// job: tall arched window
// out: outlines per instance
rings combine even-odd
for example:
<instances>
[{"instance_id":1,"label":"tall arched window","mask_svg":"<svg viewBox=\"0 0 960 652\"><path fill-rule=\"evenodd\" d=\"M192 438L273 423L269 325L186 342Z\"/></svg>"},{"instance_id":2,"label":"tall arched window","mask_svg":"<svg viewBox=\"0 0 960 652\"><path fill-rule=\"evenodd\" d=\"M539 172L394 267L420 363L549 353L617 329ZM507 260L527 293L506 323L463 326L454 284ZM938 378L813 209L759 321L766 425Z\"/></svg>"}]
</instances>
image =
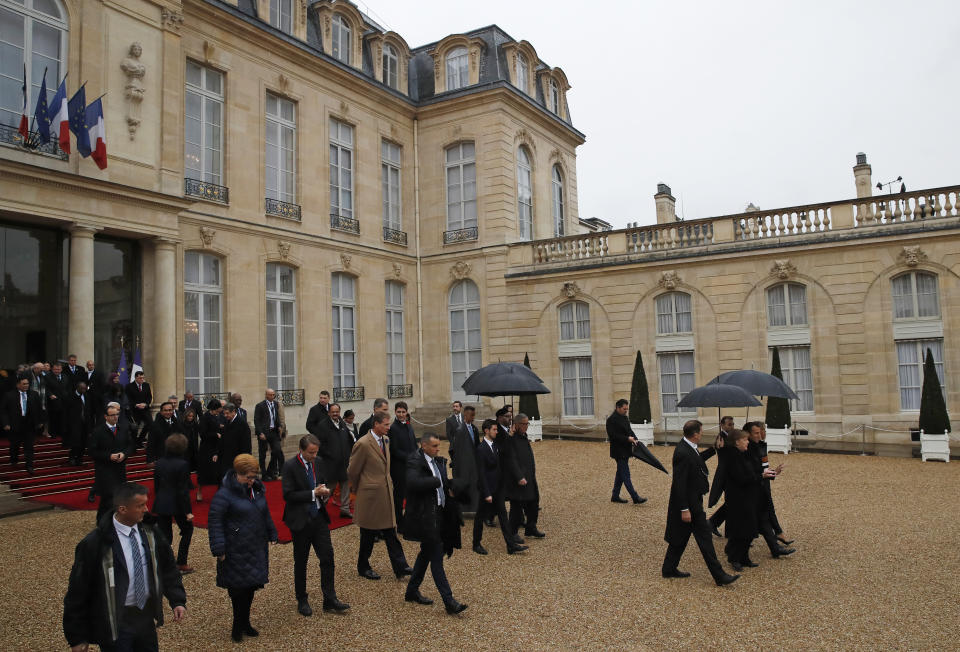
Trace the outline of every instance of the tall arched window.
<instances>
[{"instance_id":1,"label":"tall arched window","mask_svg":"<svg viewBox=\"0 0 960 652\"><path fill-rule=\"evenodd\" d=\"M559 165L554 165L552 173L552 207L555 237L560 237L565 235L564 203L564 190L562 174Z\"/></svg>"},{"instance_id":2,"label":"tall arched window","mask_svg":"<svg viewBox=\"0 0 960 652\"><path fill-rule=\"evenodd\" d=\"M794 283L785 283L773 286L767 290L768 323L769 327L792 326L804 326L808 324L805 286Z\"/></svg>"},{"instance_id":3,"label":"tall arched window","mask_svg":"<svg viewBox=\"0 0 960 652\"><path fill-rule=\"evenodd\" d=\"M334 14L332 21L332 35L331 39L332 53L333 57L342 62L349 65L351 62L351 29L350 24L342 15Z\"/></svg>"},{"instance_id":4,"label":"tall arched window","mask_svg":"<svg viewBox=\"0 0 960 652\"><path fill-rule=\"evenodd\" d=\"M295 270L288 266L269 262L266 267L267 382L267 386L278 390L297 388L296 370L296 303Z\"/></svg>"},{"instance_id":5,"label":"tall arched window","mask_svg":"<svg viewBox=\"0 0 960 652\"><path fill-rule=\"evenodd\" d=\"M558 312L560 331L558 351L560 360L563 414L569 416L588 416L594 413L594 399L592 365L592 355L589 305L581 301L571 301L560 306Z\"/></svg>"},{"instance_id":6,"label":"tall arched window","mask_svg":"<svg viewBox=\"0 0 960 652\"><path fill-rule=\"evenodd\" d=\"M333 273L332 278L332 316L333 338L332 344L334 376L333 382L334 388L357 387L356 344L356 324L355 319L356 301L355 278L343 273Z\"/></svg>"},{"instance_id":7,"label":"tall arched window","mask_svg":"<svg viewBox=\"0 0 960 652\"><path fill-rule=\"evenodd\" d=\"M29 115L33 115L45 70L47 82L47 101L52 100L62 76L66 73L68 33L67 14L60 0L0 0L0 124L16 127L20 122L23 106L22 90L24 66L29 83L27 103Z\"/></svg>"},{"instance_id":8,"label":"tall arched window","mask_svg":"<svg viewBox=\"0 0 960 652\"><path fill-rule=\"evenodd\" d=\"M446 149L447 224L447 231L459 230L477 226L476 191L475 152L473 142L461 142Z\"/></svg>"},{"instance_id":9,"label":"tall arched window","mask_svg":"<svg viewBox=\"0 0 960 652\"><path fill-rule=\"evenodd\" d=\"M292 0L270 0L270 24L275 27L288 34L292 33L292 18L293 4Z\"/></svg>"},{"instance_id":10,"label":"tall arched window","mask_svg":"<svg viewBox=\"0 0 960 652\"><path fill-rule=\"evenodd\" d=\"M910 272L891 279L894 313L894 319L934 318L940 316L937 277L933 274L922 272Z\"/></svg>"},{"instance_id":11,"label":"tall arched window","mask_svg":"<svg viewBox=\"0 0 960 652\"><path fill-rule=\"evenodd\" d=\"M657 321L657 335L664 335L682 333L692 333L693 329L692 324L691 295L681 292L671 292L660 296L656 298Z\"/></svg>"},{"instance_id":12,"label":"tall arched window","mask_svg":"<svg viewBox=\"0 0 960 652\"><path fill-rule=\"evenodd\" d=\"M462 384L473 372L480 368L482 356L480 302L479 291L475 283L467 279L459 282L452 287L449 293L448 304L450 332L451 388L452 396L464 396Z\"/></svg>"},{"instance_id":13,"label":"tall arched window","mask_svg":"<svg viewBox=\"0 0 960 652\"><path fill-rule=\"evenodd\" d=\"M518 150L517 155L518 215L518 228L520 238L526 240L532 239L532 170L526 147L521 146Z\"/></svg>"},{"instance_id":14,"label":"tall arched window","mask_svg":"<svg viewBox=\"0 0 960 652\"><path fill-rule=\"evenodd\" d=\"M184 267L185 367L185 388L197 394L222 392L223 384L222 373L223 295L221 261L215 255L188 250L185 255Z\"/></svg>"},{"instance_id":15,"label":"tall arched window","mask_svg":"<svg viewBox=\"0 0 960 652\"><path fill-rule=\"evenodd\" d=\"M527 93L528 89L529 69L526 57L522 53L518 52L516 56L516 77L517 87L525 93Z\"/></svg>"},{"instance_id":16,"label":"tall arched window","mask_svg":"<svg viewBox=\"0 0 960 652\"><path fill-rule=\"evenodd\" d=\"M397 89L399 77L398 75L399 65L399 60L396 51L392 45L384 44L382 52L382 65L383 83L392 88Z\"/></svg>"},{"instance_id":17,"label":"tall arched window","mask_svg":"<svg viewBox=\"0 0 960 652\"><path fill-rule=\"evenodd\" d=\"M560 341L583 340L590 340L590 322L589 305L581 301L575 301L563 304L559 309L560 337Z\"/></svg>"},{"instance_id":18,"label":"tall arched window","mask_svg":"<svg viewBox=\"0 0 960 652\"><path fill-rule=\"evenodd\" d=\"M387 359L387 386L397 386L405 384L404 310L404 287L402 283L395 281L386 281L385 286L386 347Z\"/></svg>"},{"instance_id":19,"label":"tall arched window","mask_svg":"<svg viewBox=\"0 0 960 652\"><path fill-rule=\"evenodd\" d=\"M462 47L458 47L450 51L446 57L446 90L455 90L469 85L468 53L466 48Z\"/></svg>"}]
</instances>

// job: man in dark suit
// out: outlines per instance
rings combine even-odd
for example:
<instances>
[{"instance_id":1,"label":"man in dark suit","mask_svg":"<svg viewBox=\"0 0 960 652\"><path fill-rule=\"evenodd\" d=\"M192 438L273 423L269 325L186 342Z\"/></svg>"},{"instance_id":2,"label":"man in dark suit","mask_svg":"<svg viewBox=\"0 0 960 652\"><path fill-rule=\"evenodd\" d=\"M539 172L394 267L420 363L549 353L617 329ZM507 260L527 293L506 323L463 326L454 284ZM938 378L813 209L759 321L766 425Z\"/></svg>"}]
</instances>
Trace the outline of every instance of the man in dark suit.
<instances>
[{"instance_id":1,"label":"man in dark suit","mask_svg":"<svg viewBox=\"0 0 960 652\"><path fill-rule=\"evenodd\" d=\"M403 533L403 512L402 508L406 493L406 462L411 453L417 450L417 440L412 426L408 418L408 407L404 401L398 401L395 405L395 414L396 418L390 427L389 432L391 464L391 475L393 483L394 501L398 533Z\"/></svg>"},{"instance_id":2,"label":"man in dark suit","mask_svg":"<svg viewBox=\"0 0 960 652\"><path fill-rule=\"evenodd\" d=\"M713 448L700 453L698 447L702 434L701 421L689 420L683 426L684 438L676 445L672 465L673 475L664 540L669 544L662 566L662 576L666 578L677 578L688 577L689 573L678 570L678 566L691 534L695 537L698 547L715 582L720 586L732 583L740 576L725 573L717 558L703 506L703 496L709 489L708 479L709 473L704 462L716 452Z\"/></svg>"},{"instance_id":3,"label":"man in dark suit","mask_svg":"<svg viewBox=\"0 0 960 652\"><path fill-rule=\"evenodd\" d=\"M446 437L449 442L453 442L457 431L458 431L463 424L463 416L462 412L463 408L461 401L457 400L452 402L452 414L446 418L445 424L446 432Z\"/></svg>"},{"instance_id":4,"label":"man in dark suit","mask_svg":"<svg viewBox=\"0 0 960 652\"><path fill-rule=\"evenodd\" d=\"M506 497L511 500L510 519L511 532L517 537L521 523L525 525L524 535L536 538L544 538L545 534L537 528L539 512L539 489L536 476L535 456L526 434L530 419L523 413L517 413L513 420L515 431L511 439L507 467Z\"/></svg>"},{"instance_id":5,"label":"man in dark suit","mask_svg":"<svg viewBox=\"0 0 960 652\"><path fill-rule=\"evenodd\" d=\"M330 405L328 411L329 417L320 428L320 457L325 474L332 491L339 487L339 493L340 501L339 505L340 517L351 518L350 505L350 492L347 471L351 450L354 442L351 431L340 417L341 406L335 403Z\"/></svg>"},{"instance_id":6,"label":"man in dark suit","mask_svg":"<svg viewBox=\"0 0 960 652\"><path fill-rule=\"evenodd\" d=\"M137 446L142 446L152 422L150 409L153 399L150 384L145 382L144 371L137 371L133 382L129 383L125 389L129 404L130 413L136 425L135 439Z\"/></svg>"},{"instance_id":7,"label":"man in dark suit","mask_svg":"<svg viewBox=\"0 0 960 652\"><path fill-rule=\"evenodd\" d=\"M177 413L184 416L187 410L192 409L195 411L198 421L203 412L203 407L200 401L197 401L194 396L193 392L187 391L184 395L184 399L179 401Z\"/></svg>"},{"instance_id":8,"label":"man in dark suit","mask_svg":"<svg viewBox=\"0 0 960 652\"><path fill-rule=\"evenodd\" d=\"M373 413L359 426L359 436L362 437L372 428L374 417L381 412L388 412L389 404L386 398L375 398L373 405Z\"/></svg>"},{"instance_id":9,"label":"man in dark suit","mask_svg":"<svg viewBox=\"0 0 960 652\"><path fill-rule=\"evenodd\" d=\"M41 411L43 426L48 426L48 419L46 401L46 373L44 370L44 363L36 362L32 367L29 376L30 383L28 388L38 394L41 400ZM48 431L47 436L50 436Z\"/></svg>"},{"instance_id":10,"label":"man in dark suit","mask_svg":"<svg viewBox=\"0 0 960 652\"><path fill-rule=\"evenodd\" d=\"M404 539L420 542L420 550L405 592L405 601L428 605L434 602L421 594L419 590L429 564L434 581L448 614L458 614L466 609L468 605L460 603L454 598L443 567L444 545L442 534L444 515L448 500L453 500L453 494L448 482L445 459L438 456L440 440L434 433L426 433L422 440L420 449L414 449L405 460L406 475L405 484L409 491L405 513L406 528L404 532Z\"/></svg>"},{"instance_id":11,"label":"man in dark suit","mask_svg":"<svg viewBox=\"0 0 960 652\"><path fill-rule=\"evenodd\" d=\"M74 354L70 354L67 358L67 363L64 367L63 370L67 377L72 390L76 383L86 379L86 373L84 369L78 365L78 357Z\"/></svg>"},{"instance_id":12,"label":"man in dark suit","mask_svg":"<svg viewBox=\"0 0 960 652\"><path fill-rule=\"evenodd\" d=\"M254 417L254 433L257 438L260 467L264 472L264 480L276 479L284 462L284 458L282 450L282 435L275 390L268 388L265 392L265 399L255 406ZM266 459L268 450L271 454L270 465L266 466Z\"/></svg>"},{"instance_id":13,"label":"man in dark suit","mask_svg":"<svg viewBox=\"0 0 960 652\"><path fill-rule=\"evenodd\" d=\"M453 434L450 444L449 452L453 477L453 487L455 494L459 497L468 496L463 503L465 512L476 512L478 504L477 479L477 461L476 452L483 435L474 422L475 410L473 406L468 405L462 409L463 424Z\"/></svg>"},{"instance_id":14,"label":"man in dark suit","mask_svg":"<svg viewBox=\"0 0 960 652\"><path fill-rule=\"evenodd\" d=\"M95 368L95 364L93 360L86 360L86 370L82 372L82 379L87 385L89 394L98 401L102 400L102 397L106 389L106 379L102 371Z\"/></svg>"},{"instance_id":15,"label":"man in dark suit","mask_svg":"<svg viewBox=\"0 0 960 652\"><path fill-rule=\"evenodd\" d=\"M126 424L118 423L120 410L117 406L108 405L104 413L104 421L95 428L90 439L89 452L95 463L95 472L94 489L100 500L96 517L98 521L113 508L113 498L115 490L126 481L126 460L135 451L135 442Z\"/></svg>"},{"instance_id":16,"label":"man in dark suit","mask_svg":"<svg viewBox=\"0 0 960 652\"><path fill-rule=\"evenodd\" d=\"M320 443L314 435L305 435L299 441L299 455L283 463L281 474L282 487L285 504L283 520L292 533L294 556L294 582L299 614L310 617L313 612L309 604L306 583L307 563L311 546L319 560L324 611L344 612L350 606L338 599L335 589L334 553L329 532L330 519L325 505L331 494L317 459Z\"/></svg>"},{"instance_id":17,"label":"man in dark suit","mask_svg":"<svg viewBox=\"0 0 960 652\"><path fill-rule=\"evenodd\" d=\"M248 414L245 408L242 407L243 398L241 394L235 392L230 394L230 401L237 407L237 411L240 418L249 423Z\"/></svg>"},{"instance_id":18,"label":"man in dark suit","mask_svg":"<svg viewBox=\"0 0 960 652\"><path fill-rule=\"evenodd\" d=\"M67 402L65 418L65 426L66 434L65 441L70 447L69 465L82 466L82 460L89 436L93 429L96 421L96 415L99 410L99 401L92 398L85 382L79 381L69 396Z\"/></svg>"},{"instance_id":19,"label":"man in dark suit","mask_svg":"<svg viewBox=\"0 0 960 652\"><path fill-rule=\"evenodd\" d=\"M496 443L499 428L496 421L488 418L483 424L483 438L476 450L479 501L477 511L474 518L472 546L475 553L486 556L487 550L481 545L484 521L497 515L508 553L513 554L526 550L528 546L517 544L514 540L514 536L510 529L504 501L504 477L500 450Z\"/></svg>"},{"instance_id":20,"label":"man in dark suit","mask_svg":"<svg viewBox=\"0 0 960 652\"><path fill-rule=\"evenodd\" d=\"M173 403L168 401L161 404L159 414L151 426L146 448L147 462L154 462L164 456L166 439L173 433L182 433L182 428L179 421L174 416L174 408Z\"/></svg>"},{"instance_id":21,"label":"man in dark suit","mask_svg":"<svg viewBox=\"0 0 960 652\"><path fill-rule=\"evenodd\" d=\"M131 483L120 486L116 493L117 507L111 518L104 519L78 544L65 598L62 626L67 642L73 651L86 651L89 644L98 644L101 650L159 650L155 626L164 622L162 601L165 596L173 612L173 622L181 622L186 614L186 596L169 542L152 526L142 522L147 509L148 492L145 487Z\"/></svg>"},{"instance_id":22,"label":"man in dark suit","mask_svg":"<svg viewBox=\"0 0 960 652\"><path fill-rule=\"evenodd\" d=\"M306 423L306 428L309 433L319 438L321 433L321 427L328 418L329 400L329 394L326 390L322 390L319 395L318 402L310 408Z\"/></svg>"},{"instance_id":23,"label":"man in dark suit","mask_svg":"<svg viewBox=\"0 0 960 652\"><path fill-rule=\"evenodd\" d=\"M20 448L23 447L27 473L33 476L34 439L43 429L40 398L38 394L29 390L30 379L25 375L18 379L16 388L5 395L0 408L0 427L10 442L10 463L14 466L18 465Z\"/></svg>"},{"instance_id":24,"label":"man in dark suit","mask_svg":"<svg viewBox=\"0 0 960 652\"><path fill-rule=\"evenodd\" d=\"M640 496L634 489L630 475L629 460L632 456L633 447L638 441L633 434L627 414L629 407L629 402L625 399L619 399L615 405L615 411L606 419L606 430L610 447L610 457L615 460L617 467L611 500L615 503L624 503L628 502L620 497L621 486L625 486L634 504L641 504L647 500Z\"/></svg>"},{"instance_id":25,"label":"man in dark suit","mask_svg":"<svg viewBox=\"0 0 960 652\"><path fill-rule=\"evenodd\" d=\"M718 454L718 463L709 495L708 507L713 507L719 500L724 493L726 481L726 470L727 456ZM732 416L725 415L721 418L720 429L717 439L717 447L722 448L723 444L727 439L727 434L734 430L734 420ZM719 527L723 524L726 518L726 504L719 507L708 519L714 535L720 537Z\"/></svg>"},{"instance_id":26,"label":"man in dark suit","mask_svg":"<svg viewBox=\"0 0 960 652\"><path fill-rule=\"evenodd\" d=\"M64 437L64 414L67 398L72 388L72 384L64 372L60 362L54 362L51 367L51 373L46 375L44 380L47 389L46 396L48 423L48 435Z\"/></svg>"},{"instance_id":27,"label":"man in dark suit","mask_svg":"<svg viewBox=\"0 0 960 652\"><path fill-rule=\"evenodd\" d=\"M228 403L224 406L223 413L225 422L222 436L219 443L218 461L221 475L233 468L233 462L237 455L245 453L249 455L252 451L251 435L249 425L246 420L242 419L236 406L232 403Z\"/></svg>"}]
</instances>

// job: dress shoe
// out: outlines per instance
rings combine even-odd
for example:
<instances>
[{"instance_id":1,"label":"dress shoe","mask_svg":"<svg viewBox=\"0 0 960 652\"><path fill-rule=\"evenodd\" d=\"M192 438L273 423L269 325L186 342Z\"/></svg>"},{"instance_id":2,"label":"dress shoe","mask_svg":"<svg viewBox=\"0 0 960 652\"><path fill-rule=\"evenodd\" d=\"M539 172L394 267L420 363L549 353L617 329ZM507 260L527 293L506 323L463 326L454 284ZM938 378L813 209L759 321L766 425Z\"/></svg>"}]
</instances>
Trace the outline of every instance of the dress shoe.
<instances>
[{"instance_id":1,"label":"dress shoe","mask_svg":"<svg viewBox=\"0 0 960 652\"><path fill-rule=\"evenodd\" d=\"M718 586L723 586L731 584L737 580L741 576L739 574L735 575L725 574L716 579L715 577L715 581Z\"/></svg>"},{"instance_id":2,"label":"dress shoe","mask_svg":"<svg viewBox=\"0 0 960 652\"><path fill-rule=\"evenodd\" d=\"M377 580L382 579L380 575L371 569L367 569L363 571L359 571L359 575L367 579L373 580Z\"/></svg>"},{"instance_id":3,"label":"dress shoe","mask_svg":"<svg viewBox=\"0 0 960 652\"><path fill-rule=\"evenodd\" d=\"M399 580L406 576L412 575L413 569L407 565L406 567L399 570L400 571L395 571L395 574L398 580Z\"/></svg>"},{"instance_id":4,"label":"dress shoe","mask_svg":"<svg viewBox=\"0 0 960 652\"><path fill-rule=\"evenodd\" d=\"M720 532L716 526L711 526L711 530L713 535L719 538L723 538L723 536Z\"/></svg>"},{"instance_id":5,"label":"dress shoe","mask_svg":"<svg viewBox=\"0 0 960 652\"><path fill-rule=\"evenodd\" d=\"M759 565L748 558L740 562L743 567L751 568L758 567Z\"/></svg>"},{"instance_id":6,"label":"dress shoe","mask_svg":"<svg viewBox=\"0 0 960 652\"><path fill-rule=\"evenodd\" d=\"M628 502L627 500L617 496L615 496L611 498L611 502L614 503L618 503L625 504Z\"/></svg>"},{"instance_id":7,"label":"dress shoe","mask_svg":"<svg viewBox=\"0 0 960 652\"><path fill-rule=\"evenodd\" d=\"M545 533L536 529L532 529L534 530L529 530L525 531L524 535L530 537L541 539L546 537Z\"/></svg>"},{"instance_id":8,"label":"dress shoe","mask_svg":"<svg viewBox=\"0 0 960 652\"><path fill-rule=\"evenodd\" d=\"M484 525L488 527L496 527L496 525L492 518L484 521Z\"/></svg>"},{"instance_id":9,"label":"dress shoe","mask_svg":"<svg viewBox=\"0 0 960 652\"><path fill-rule=\"evenodd\" d=\"M785 536L779 535L778 534L777 539L777 540L781 542L784 546L788 546L794 542L794 540L789 540L784 537Z\"/></svg>"},{"instance_id":10,"label":"dress shoe","mask_svg":"<svg viewBox=\"0 0 960 652\"><path fill-rule=\"evenodd\" d=\"M324 599L322 607L324 611L331 612L342 613L350 609L350 605L336 598Z\"/></svg>"},{"instance_id":11,"label":"dress shoe","mask_svg":"<svg viewBox=\"0 0 960 652\"><path fill-rule=\"evenodd\" d=\"M528 550L528 546L524 545L514 544L516 545L509 546L507 550L508 554L515 554L524 551Z\"/></svg>"},{"instance_id":12,"label":"dress shoe","mask_svg":"<svg viewBox=\"0 0 960 652\"><path fill-rule=\"evenodd\" d=\"M473 551L477 554L483 555L487 555L489 553L488 552L483 546L478 544L478 545L473 546Z\"/></svg>"},{"instance_id":13,"label":"dress shoe","mask_svg":"<svg viewBox=\"0 0 960 652\"><path fill-rule=\"evenodd\" d=\"M639 497L633 499L633 503L636 504L641 504L645 503L649 499L642 497L637 496Z\"/></svg>"},{"instance_id":14,"label":"dress shoe","mask_svg":"<svg viewBox=\"0 0 960 652\"><path fill-rule=\"evenodd\" d=\"M677 569L670 571L662 571L662 576L665 578L685 578L690 576L690 573L681 571Z\"/></svg>"},{"instance_id":15,"label":"dress shoe","mask_svg":"<svg viewBox=\"0 0 960 652\"><path fill-rule=\"evenodd\" d=\"M525 539L522 537L518 535L514 535L513 539L513 543L518 544L516 545L521 545L525 543Z\"/></svg>"},{"instance_id":16,"label":"dress shoe","mask_svg":"<svg viewBox=\"0 0 960 652\"><path fill-rule=\"evenodd\" d=\"M731 567L736 571L739 573L743 570L743 566L740 562L732 561L734 562L730 562Z\"/></svg>"},{"instance_id":17,"label":"dress shoe","mask_svg":"<svg viewBox=\"0 0 960 652\"><path fill-rule=\"evenodd\" d=\"M408 591L405 595L405 600L409 602L413 602L424 605L428 605L433 604L433 600L428 598L424 596L417 590L412 592Z\"/></svg>"},{"instance_id":18,"label":"dress shoe","mask_svg":"<svg viewBox=\"0 0 960 652\"><path fill-rule=\"evenodd\" d=\"M186 574L193 573L195 569L191 566L185 564L181 565L176 566L181 573L182 574Z\"/></svg>"},{"instance_id":19,"label":"dress shoe","mask_svg":"<svg viewBox=\"0 0 960 652\"><path fill-rule=\"evenodd\" d=\"M309 603L307 598L303 598L298 600L298 612L303 616L308 617L313 615L313 611Z\"/></svg>"},{"instance_id":20,"label":"dress shoe","mask_svg":"<svg viewBox=\"0 0 960 652\"><path fill-rule=\"evenodd\" d=\"M244 626L243 630L243 634L250 637L256 637L259 635L259 631L252 626L252 625L248 623Z\"/></svg>"},{"instance_id":21,"label":"dress shoe","mask_svg":"<svg viewBox=\"0 0 960 652\"><path fill-rule=\"evenodd\" d=\"M787 548L781 546L772 552L772 557L777 558L783 556L787 556L797 551L793 548Z\"/></svg>"},{"instance_id":22,"label":"dress shoe","mask_svg":"<svg viewBox=\"0 0 960 652\"><path fill-rule=\"evenodd\" d=\"M243 639L243 635L242 628L236 625L234 625L232 629L231 635L231 639L235 642L240 643Z\"/></svg>"},{"instance_id":23,"label":"dress shoe","mask_svg":"<svg viewBox=\"0 0 960 652\"><path fill-rule=\"evenodd\" d=\"M452 597L449 601L445 601L445 608L448 614L454 615L462 612L467 609L468 605L458 602L454 599Z\"/></svg>"}]
</instances>

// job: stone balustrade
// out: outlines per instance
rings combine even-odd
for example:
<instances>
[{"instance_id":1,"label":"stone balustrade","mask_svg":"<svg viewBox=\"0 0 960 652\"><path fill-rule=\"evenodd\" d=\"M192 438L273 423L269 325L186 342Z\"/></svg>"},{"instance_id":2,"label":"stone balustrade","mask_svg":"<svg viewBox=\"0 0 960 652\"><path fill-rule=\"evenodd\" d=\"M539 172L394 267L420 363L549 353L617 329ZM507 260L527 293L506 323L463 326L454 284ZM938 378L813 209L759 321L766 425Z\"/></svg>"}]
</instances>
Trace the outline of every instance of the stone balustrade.
<instances>
[{"instance_id":1,"label":"stone balustrade","mask_svg":"<svg viewBox=\"0 0 960 652\"><path fill-rule=\"evenodd\" d=\"M857 228L953 217L960 215L960 187L944 187L861 199L854 203L854 227Z\"/></svg>"},{"instance_id":2,"label":"stone balustrade","mask_svg":"<svg viewBox=\"0 0 960 652\"><path fill-rule=\"evenodd\" d=\"M596 233L567 236L532 243L534 258L535 263L546 263L558 261L569 261L601 258L607 255L609 247L608 239L611 232Z\"/></svg>"}]
</instances>

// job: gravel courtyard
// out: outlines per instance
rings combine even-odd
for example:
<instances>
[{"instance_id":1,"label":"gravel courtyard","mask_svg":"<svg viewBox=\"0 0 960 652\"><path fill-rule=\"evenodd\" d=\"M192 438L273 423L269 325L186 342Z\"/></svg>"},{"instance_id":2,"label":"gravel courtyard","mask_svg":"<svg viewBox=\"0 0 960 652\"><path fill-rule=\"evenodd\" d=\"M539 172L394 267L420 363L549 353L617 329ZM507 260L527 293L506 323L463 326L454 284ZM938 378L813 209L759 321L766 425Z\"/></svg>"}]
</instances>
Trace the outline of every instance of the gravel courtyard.
<instances>
[{"instance_id":1,"label":"gravel courtyard","mask_svg":"<svg viewBox=\"0 0 960 652\"><path fill-rule=\"evenodd\" d=\"M722 649L956 649L960 635L960 465L906 459L814 454L771 455L774 466L784 460L787 467L772 489L780 518L798 553L775 561L758 539L751 556L761 564L728 588L714 586L692 539L679 568L693 573L691 578L667 580L660 578L669 477L635 461L630 463L636 488L650 500L640 507L609 502L614 469L606 444L566 441L534 443L542 496L544 540L528 540L530 552L508 557L498 530L486 529L483 542L491 554L483 558L470 551L469 519L463 533L466 546L445 563L455 596L470 607L461 617L447 617L439 600L429 607L403 601L404 584L394 581L382 543L376 547L371 563L385 578L375 583L358 577L355 568L359 534L353 525L333 531L339 596L354 607L344 616L320 612L319 571L313 559L308 570L314 617L298 616L292 586L292 545L278 545L271 549L271 582L254 599L252 621L262 634L237 646L230 639L230 606L224 590L216 589L206 530L196 529L190 560L197 572L184 578L188 599L188 619L179 625L169 622L158 631L162 650L212 650L241 647L251 650L297 650ZM0 614L0 650L67 650L61 627L62 602L75 544L93 525L93 512L55 511L0 520ZM673 448L656 447L654 451L669 469ZM430 598L438 598L429 573L421 591ZM408 560L412 565L417 547L405 542Z\"/></svg>"}]
</instances>

